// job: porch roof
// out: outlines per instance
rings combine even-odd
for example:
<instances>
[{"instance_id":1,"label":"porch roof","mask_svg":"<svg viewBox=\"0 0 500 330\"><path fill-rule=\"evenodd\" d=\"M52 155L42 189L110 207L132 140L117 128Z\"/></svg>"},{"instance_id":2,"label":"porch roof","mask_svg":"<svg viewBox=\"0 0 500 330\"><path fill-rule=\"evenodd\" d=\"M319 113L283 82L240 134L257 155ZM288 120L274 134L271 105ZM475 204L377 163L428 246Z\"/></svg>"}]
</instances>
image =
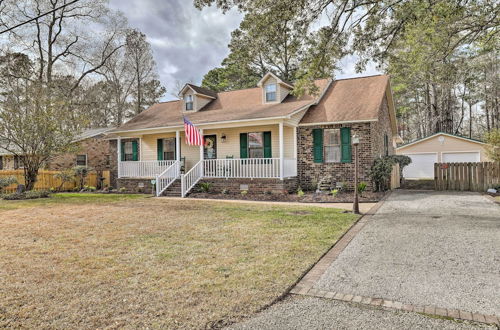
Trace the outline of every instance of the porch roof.
<instances>
[{"instance_id":1,"label":"porch roof","mask_svg":"<svg viewBox=\"0 0 500 330\"><path fill-rule=\"evenodd\" d=\"M305 95L299 98L289 94L282 103L263 104L262 99L262 89L258 87L253 88L217 93L217 98L212 101L202 109L196 112L183 112L183 102L180 100L159 103L152 106L117 129L108 133L119 132L136 131L144 129L148 129L168 127L177 127L183 125L183 116L186 116L192 123L200 125L220 122L224 122L281 118L286 118L300 110L308 107L316 102L317 98L309 95ZM329 79L321 79L314 81L320 90L320 95L328 85Z\"/></svg>"}]
</instances>

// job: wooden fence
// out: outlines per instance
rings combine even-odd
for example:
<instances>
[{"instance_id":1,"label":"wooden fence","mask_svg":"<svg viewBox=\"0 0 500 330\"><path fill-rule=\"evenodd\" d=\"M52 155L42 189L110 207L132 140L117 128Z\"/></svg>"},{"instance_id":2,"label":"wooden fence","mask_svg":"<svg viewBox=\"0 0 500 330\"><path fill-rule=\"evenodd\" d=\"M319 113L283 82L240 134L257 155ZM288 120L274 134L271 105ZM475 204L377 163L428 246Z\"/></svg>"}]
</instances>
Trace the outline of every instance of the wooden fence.
<instances>
[{"instance_id":1,"label":"wooden fence","mask_svg":"<svg viewBox=\"0 0 500 330\"><path fill-rule=\"evenodd\" d=\"M500 162L479 162L475 163L435 163L434 167L435 185L435 190L477 191L483 192L495 185L500 184Z\"/></svg>"},{"instance_id":2,"label":"wooden fence","mask_svg":"<svg viewBox=\"0 0 500 330\"><path fill-rule=\"evenodd\" d=\"M40 170L38 176L37 181L33 190L41 190L58 189L61 185L61 180L54 177L59 171ZM16 178L18 183L7 187L2 192L15 192L18 184L24 184L24 173L22 169L20 170L0 170L0 177L10 177L12 176ZM85 181L85 185L90 186L97 187L99 177L96 172L90 172ZM65 191L72 190L79 186L79 179L75 177L73 180L64 183L61 189ZM110 171L103 171L102 176L104 178L103 183L104 186L110 186Z\"/></svg>"},{"instance_id":3,"label":"wooden fence","mask_svg":"<svg viewBox=\"0 0 500 330\"><path fill-rule=\"evenodd\" d=\"M393 189L400 188L400 168L399 163L395 163L392 170L390 182L390 187L391 191Z\"/></svg>"}]
</instances>

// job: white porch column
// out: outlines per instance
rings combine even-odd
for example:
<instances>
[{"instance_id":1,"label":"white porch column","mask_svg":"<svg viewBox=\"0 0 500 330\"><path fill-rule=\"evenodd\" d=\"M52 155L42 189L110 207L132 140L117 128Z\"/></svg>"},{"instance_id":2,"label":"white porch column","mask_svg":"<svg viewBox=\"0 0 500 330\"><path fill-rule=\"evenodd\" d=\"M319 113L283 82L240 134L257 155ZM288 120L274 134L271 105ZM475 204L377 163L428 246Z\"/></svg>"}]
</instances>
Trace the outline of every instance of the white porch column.
<instances>
[{"instance_id":1,"label":"white porch column","mask_svg":"<svg viewBox=\"0 0 500 330\"><path fill-rule=\"evenodd\" d=\"M180 132L178 131L176 131L176 160L179 161L180 161L181 157L180 150Z\"/></svg>"},{"instance_id":2,"label":"white porch column","mask_svg":"<svg viewBox=\"0 0 500 330\"><path fill-rule=\"evenodd\" d=\"M283 122L280 122L279 125L279 145L280 171L280 179L283 180L284 176L284 147L283 126Z\"/></svg>"},{"instance_id":3,"label":"white porch column","mask_svg":"<svg viewBox=\"0 0 500 330\"><path fill-rule=\"evenodd\" d=\"M199 151L200 155L199 156L200 161L202 162L200 165L200 174L202 178L204 175L204 166L203 161L204 157L204 147L205 146L201 145ZM200 129L200 134L203 138L203 129Z\"/></svg>"},{"instance_id":4,"label":"white porch column","mask_svg":"<svg viewBox=\"0 0 500 330\"><path fill-rule=\"evenodd\" d=\"M294 153L294 157L297 162L298 159L298 147L297 142L298 144L297 131L297 126L293 127L293 137Z\"/></svg>"}]
</instances>

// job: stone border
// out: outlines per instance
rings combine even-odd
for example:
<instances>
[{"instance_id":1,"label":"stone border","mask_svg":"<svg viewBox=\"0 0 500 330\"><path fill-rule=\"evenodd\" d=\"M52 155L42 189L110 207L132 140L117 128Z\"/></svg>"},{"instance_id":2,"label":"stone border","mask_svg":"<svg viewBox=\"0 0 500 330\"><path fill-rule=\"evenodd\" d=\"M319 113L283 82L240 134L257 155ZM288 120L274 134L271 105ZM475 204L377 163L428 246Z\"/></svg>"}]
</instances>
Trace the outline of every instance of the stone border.
<instances>
[{"instance_id":1,"label":"stone border","mask_svg":"<svg viewBox=\"0 0 500 330\"><path fill-rule=\"evenodd\" d=\"M397 310L409 312L414 312L434 316L457 319L461 320L472 321L500 326L500 317L493 315L489 315L461 310L441 308L429 305L424 306L420 305L406 304L396 301L381 298L367 297L330 291L319 290L312 288L308 289L295 287L289 293L330 299L379 307L386 309Z\"/></svg>"},{"instance_id":2,"label":"stone border","mask_svg":"<svg viewBox=\"0 0 500 330\"><path fill-rule=\"evenodd\" d=\"M288 293L317 297L380 307L388 309L425 314L433 316L472 321L500 326L500 316L489 315L454 309L447 309L429 305L425 306L409 304L376 297L367 297L330 291L321 290L313 288L316 283L352 240L372 218L372 217L379 209L390 194L387 194L352 226L333 246L298 282Z\"/></svg>"}]
</instances>

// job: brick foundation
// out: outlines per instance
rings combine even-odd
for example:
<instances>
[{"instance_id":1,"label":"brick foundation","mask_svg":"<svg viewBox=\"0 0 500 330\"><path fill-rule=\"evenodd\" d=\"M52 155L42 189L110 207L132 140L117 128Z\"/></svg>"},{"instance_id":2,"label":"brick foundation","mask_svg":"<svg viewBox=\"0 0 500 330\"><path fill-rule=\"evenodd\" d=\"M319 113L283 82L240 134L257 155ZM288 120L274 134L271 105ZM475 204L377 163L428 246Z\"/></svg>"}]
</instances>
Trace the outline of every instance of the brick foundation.
<instances>
[{"instance_id":1,"label":"brick foundation","mask_svg":"<svg viewBox=\"0 0 500 330\"><path fill-rule=\"evenodd\" d=\"M123 192L134 193L138 193L153 194L153 186L151 183L152 179L134 178L120 178L116 180L117 184L117 189L120 190L123 188L126 190Z\"/></svg>"},{"instance_id":2,"label":"brick foundation","mask_svg":"<svg viewBox=\"0 0 500 330\"><path fill-rule=\"evenodd\" d=\"M199 191L200 183L205 182L211 183L211 192L220 193L225 190L230 194L240 194L244 187L240 185L248 185L248 194L253 194L274 193L279 194L291 192L296 192L298 184L297 178L287 178L283 180L277 179L252 179L232 178L228 179L220 178L207 178L201 180L194 189L193 191Z\"/></svg>"}]
</instances>

